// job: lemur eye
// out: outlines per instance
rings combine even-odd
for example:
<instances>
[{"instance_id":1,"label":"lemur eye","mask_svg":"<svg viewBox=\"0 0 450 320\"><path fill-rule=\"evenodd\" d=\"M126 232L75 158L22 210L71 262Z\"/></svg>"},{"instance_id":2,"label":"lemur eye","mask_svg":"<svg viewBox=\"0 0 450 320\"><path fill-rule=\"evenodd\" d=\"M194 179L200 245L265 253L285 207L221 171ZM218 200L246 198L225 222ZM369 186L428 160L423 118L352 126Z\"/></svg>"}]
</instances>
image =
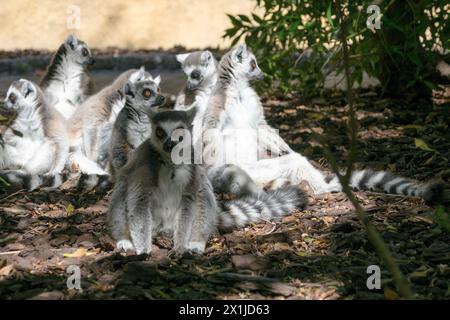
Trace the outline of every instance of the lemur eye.
<instances>
[{"instance_id":1,"label":"lemur eye","mask_svg":"<svg viewBox=\"0 0 450 320\"><path fill-rule=\"evenodd\" d=\"M88 56L88 50L85 48L82 49L82 54L84 57Z\"/></svg>"},{"instance_id":2,"label":"lemur eye","mask_svg":"<svg viewBox=\"0 0 450 320\"><path fill-rule=\"evenodd\" d=\"M14 104L16 102L17 98L15 94L14 93L10 93L9 97L9 101Z\"/></svg>"},{"instance_id":3,"label":"lemur eye","mask_svg":"<svg viewBox=\"0 0 450 320\"><path fill-rule=\"evenodd\" d=\"M152 92L151 90L147 88L148 89L144 89L143 92L143 96L146 98L150 98L152 96Z\"/></svg>"},{"instance_id":4,"label":"lemur eye","mask_svg":"<svg viewBox=\"0 0 450 320\"><path fill-rule=\"evenodd\" d=\"M251 68L253 71L256 67L256 62L253 60L252 60L251 64Z\"/></svg>"},{"instance_id":5,"label":"lemur eye","mask_svg":"<svg viewBox=\"0 0 450 320\"><path fill-rule=\"evenodd\" d=\"M164 131L161 127L157 127L155 132L157 137L161 139L162 138L165 136L165 132Z\"/></svg>"}]
</instances>

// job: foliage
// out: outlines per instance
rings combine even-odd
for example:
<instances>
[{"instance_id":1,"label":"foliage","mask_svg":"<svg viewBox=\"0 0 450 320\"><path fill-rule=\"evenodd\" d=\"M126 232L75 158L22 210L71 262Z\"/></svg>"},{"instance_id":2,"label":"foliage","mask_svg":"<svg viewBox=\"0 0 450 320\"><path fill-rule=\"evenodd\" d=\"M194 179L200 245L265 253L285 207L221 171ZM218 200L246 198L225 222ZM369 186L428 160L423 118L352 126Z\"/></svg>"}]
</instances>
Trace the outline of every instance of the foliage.
<instances>
[{"instance_id":1,"label":"foliage","mask_svg":"<svg viewBox=\"0 0 450 320\"><path fill-rule=\"evenodd\" d=\"M344 2L344 12L347 17L347 29L349 49L349 57L352 68L353 81L361 82L363 70L380 79L386 89L393 91L400 89L432 88L432 79L436 60L441 56L434 50L436 46L435 42L440 41L444 50L449 48L448 29L448 13L450 7L445 0L406 1L402 0L358 0ZM243 39L257 54L262 67L268 75L268 80L282 90L290 90L294 88L304 90L312 90L323 82L323 75L328 71L336 69L341 72L342 59L340 47L339 34L341 26L337 18L337 10L336 1L330 0L317 1L309 0L256 0L257 10L262 11L262 15L257 14L229 16L233 27L226 30L224 37L231 38L234 44ZM378 3L381 15L381 29L370 30L365 23L369 21L374 22L372 18L373 12L367 13L367 7L373 3Z\"/></svg>"},{"instance_id":2,"label":"foliage","mask_svg":"<svg viewBox=\"0 0 450 320\"><path fill-rule=\"evenodd\" d=\"M5 180L1 177L0 178L0 184L2 184L8 187L9 186L11 185Z\"/></svg>"},{"instance_id":3,"label":"foliage","mask_svg":"<svg viewBox=\"0 0 450 320\"><path fill-rule=\"evenodd\" d=\"M443 206L437 206L433 214L433 219L436 224L442 229L448 233L450 233L450 215L445 209Z\"/></svg>"}]
</instances>

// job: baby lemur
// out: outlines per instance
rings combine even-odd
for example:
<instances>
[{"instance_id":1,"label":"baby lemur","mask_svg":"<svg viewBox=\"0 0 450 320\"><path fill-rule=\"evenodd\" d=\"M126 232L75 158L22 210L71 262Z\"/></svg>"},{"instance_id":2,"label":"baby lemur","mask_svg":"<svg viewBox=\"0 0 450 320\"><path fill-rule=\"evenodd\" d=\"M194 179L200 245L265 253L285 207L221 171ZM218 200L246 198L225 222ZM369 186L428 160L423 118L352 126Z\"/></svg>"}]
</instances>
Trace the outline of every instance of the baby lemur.
<instances>
[{"instance_id":1,"label":"baby lemur","mask_svg":"<svg viewBox=\"0 0 450 320\"><path fill-rule=\"evenodd\" d=\"M56 183L55 179L61 178L60 174L64 168L69 150L69 146L64 121L58 111L48 104L40 88L33 82L22 79L13 82L8 90L4 105L0 109L1 114L13 117L12 122L0 138L0 162L1 176L11 184L32 190L39 186L45 181L48 186Z\"/></svg>"},{"instance_id":2,"label":"baby lemur","mask_svg":"<svg viewBox=\"0 0 450 320\"><path fill-rule=\"evenodd\" d=\"M167 111L156 113L150 110L149 117L152 127L151 136L132 153L127 163L118 171L108 213L108 224L112 237L117 241L116 245L119 250L134 250L138 254L152 252L152 237L161 232L172 235L174 244L173 251L178 254L188 251L202 253L212 232L221 227L241 226L264 216L268 218L290 213L297 208L304 208L307 203L305 195L297 187L287 187L264 194L259 197L247 197L223 203L223 208L219 210L212 187L203 167L192 162L192 157L188 161L174 162L174 151L178 143L188 143L187 147L192 151L189 137L196 112L195 107L185 111ZM180 130L185 134L177 141L173 140L174 134Z\"/></svg>"}]
</instances>

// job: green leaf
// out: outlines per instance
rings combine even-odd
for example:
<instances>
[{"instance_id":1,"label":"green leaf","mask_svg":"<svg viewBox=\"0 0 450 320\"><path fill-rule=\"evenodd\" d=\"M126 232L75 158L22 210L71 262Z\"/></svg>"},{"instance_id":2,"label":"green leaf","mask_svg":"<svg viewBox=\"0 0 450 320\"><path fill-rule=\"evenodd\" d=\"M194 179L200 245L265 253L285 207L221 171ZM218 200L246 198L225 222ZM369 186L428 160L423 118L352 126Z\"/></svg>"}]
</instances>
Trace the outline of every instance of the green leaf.
<instances>
[{"instance_id":1,"label":"green leaf","mask_svg":"<svg viewBox=\"0 0 450 320\"><path fill-rule=\"evenodd\" d=\"M416 147L421 149L425 151L437 152L437 150L430 148L425 141L419 138L415 138L415 145Z\"/></svg>"},{"instance_id":2,"label":"green leaf","mask_svg":"<svg viewBox=\"0 0 450 320\"><path fill-rule=\"evenodd\" d=\"M251 23L251 21L246 15L240 14L238 16L242 21L246 22Z\"/></svg>"},{"instance_id":3,"label":"green leaf","mask_svg":"<svg viewBox=\"0 0 450 320\"><path fill-rule=\"evenodd\" d=\"M327 9L326 16L328 21L330 25L334 28L333 19L330 17L332 16L331 11L331 7L333 3L331 0Z\"/></svg>"},{"instance_id":4,"label":"green leaf","mask_svg":"<svg viewBox=\"0 0 450 320\"><path fill-rule=\"evenodd\" d=\"M252 16L255 21L260 24L264 24L265 23L264 20L257 15L253 13L252 12Z\"/></svg>"},{"instance_id":5,"label":"green leaf","mask_svg":"<svg viewBox=\"0 0 450 320\"><path fill-rule=\"evenodd\" d=\"M75 209L73 205L70 203L69 203L66 208L66 212L69 214L72 214L73 213Z\"/></svg>"},{"instance_id":6,"label":"green leaf","mask_svg":"<svg viewBox=\"0 0 450 320\"><path fill-rule=\"evenodd\" d=\"M6 180L1 177L0 178L0 182L7 186L8 188L10 185Z\"/></svg>"},{"instance_id":7,"label":"green leaf","mask_svg":"<svg viewBox=\"0 0 450 320\"><path fill-rule=\"evenodd\" d=\"M419 125L410 124L408 125L403 126L403 129L414 129L418 132L422 132L426 129L424 128L426 127Z\"/></svg>"},{"instance_id":8,"label":"green leaf","mask_svg":"<svg viewBox=\"0 0 450 320\"><path fill-rule=\"evenodd\" d=\"M231 21L234 26L238 27L242 27L242 22L233 16L229 14L227 14L227 15Z\"/></svg>"},{"instance_id":9,"label":"green leaf","mask_svg":"<svg viewBox=\"0 0 450 320\"><path fill-rule=\"evenodd\" d=\"M448 233L450 233L450 214L445 210L444 206L437 206L434 212L433 217L434 222L438 225L444 230Z\"/></svg>"}]
</instances>

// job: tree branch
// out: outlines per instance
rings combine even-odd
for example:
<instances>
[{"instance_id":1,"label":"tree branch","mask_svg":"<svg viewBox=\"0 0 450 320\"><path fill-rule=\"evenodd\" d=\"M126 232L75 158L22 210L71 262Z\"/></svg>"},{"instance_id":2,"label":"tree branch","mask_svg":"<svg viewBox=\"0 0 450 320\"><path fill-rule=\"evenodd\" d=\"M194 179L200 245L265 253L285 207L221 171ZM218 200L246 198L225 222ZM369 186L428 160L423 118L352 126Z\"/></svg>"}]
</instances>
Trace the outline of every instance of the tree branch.
<instances>
[{"instance_id":1,"label":"tree branch","mask_svg":"<svg viewBox=\"0 0 450 320\"><path fill-rule=\"evenodd\" d=\"M385 243L374 225L370 222L369 218L361 205L349 186L350 177L354 165L356 154L357 128L357 123L353 101L353 85L351 78L349 63L347 40L346 20L343 14L341 0L337 0L337 16L340 22L341 28L340 36L342 44L343 61L347 87L347 101L349 109L349 123L348 123L350 139L350 151L347 160L347 170L345 175L340 174L336 161L326 144L322 143L326 157L327 157L333 170L337 176L342 186L342 190L353 205L358 215L366 230L369 240L375 249L379 257L385 264L392 276L399 292L405 299L413 299L413 294L407 280L402 273Z\"/></svg>"}]
</instances>

